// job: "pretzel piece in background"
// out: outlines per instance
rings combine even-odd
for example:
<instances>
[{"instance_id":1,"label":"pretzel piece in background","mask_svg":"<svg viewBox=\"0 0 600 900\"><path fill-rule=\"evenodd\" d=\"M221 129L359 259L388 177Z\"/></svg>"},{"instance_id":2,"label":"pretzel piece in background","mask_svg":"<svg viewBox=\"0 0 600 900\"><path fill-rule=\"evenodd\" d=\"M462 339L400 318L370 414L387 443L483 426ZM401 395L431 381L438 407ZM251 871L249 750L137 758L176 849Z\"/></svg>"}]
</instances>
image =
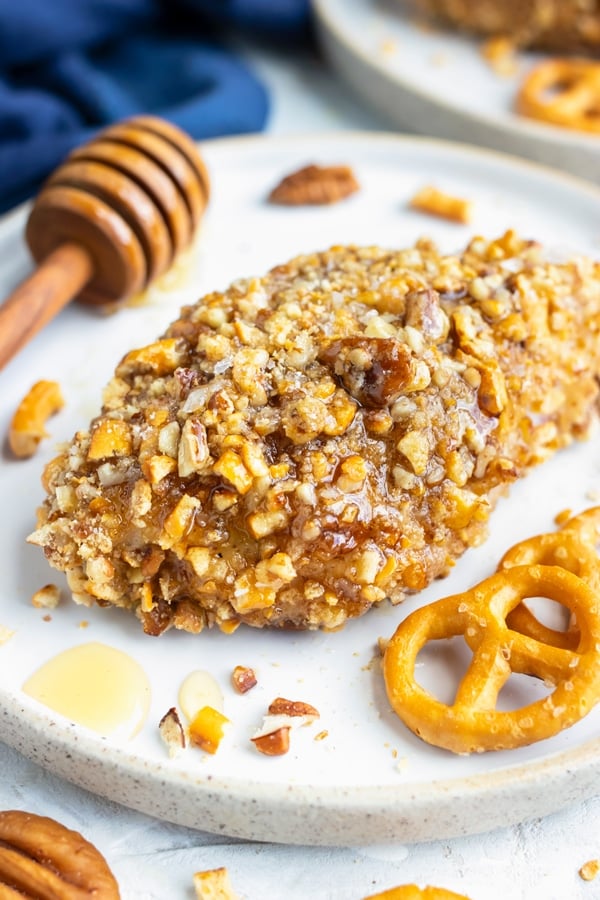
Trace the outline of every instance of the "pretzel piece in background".
<instances>
[{"instance_id":1,"label":"pretzel piece in background","mask_svg":"<svg viewBox=\"0 0 600 900\"><path fill-rule=\"evenodd\" d=\"M584 59L549 59L535 67L524 80L518 93L516 103L517 111L522 115L566 128L600 134L600 63Z\"/></svg>"}]
</instances>

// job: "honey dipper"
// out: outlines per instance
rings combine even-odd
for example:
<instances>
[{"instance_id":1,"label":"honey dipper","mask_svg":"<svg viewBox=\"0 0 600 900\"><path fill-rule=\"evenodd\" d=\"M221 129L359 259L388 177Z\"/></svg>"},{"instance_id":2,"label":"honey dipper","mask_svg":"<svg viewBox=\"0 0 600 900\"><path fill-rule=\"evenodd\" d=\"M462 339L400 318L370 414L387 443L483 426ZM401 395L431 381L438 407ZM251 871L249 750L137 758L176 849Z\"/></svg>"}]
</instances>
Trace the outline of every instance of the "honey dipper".
<instances>
[{"instance_id":1,"label":"honey dipper","mask_svg":"<svg viewBox=\"0 0 600 900\"><path fill-rule=\"evenodd\" d=\"M209 198L209 174L194 142L187 134L165 120L151 116L139 116L108 127L88 143L74 150L44 185L33 206L26 227L26 240L39 268L16 289L0 308L0 369L74 297L91 304L117 303L141 290L168 268L178 253L189 245Z\"/></svg>"}]
</instances>

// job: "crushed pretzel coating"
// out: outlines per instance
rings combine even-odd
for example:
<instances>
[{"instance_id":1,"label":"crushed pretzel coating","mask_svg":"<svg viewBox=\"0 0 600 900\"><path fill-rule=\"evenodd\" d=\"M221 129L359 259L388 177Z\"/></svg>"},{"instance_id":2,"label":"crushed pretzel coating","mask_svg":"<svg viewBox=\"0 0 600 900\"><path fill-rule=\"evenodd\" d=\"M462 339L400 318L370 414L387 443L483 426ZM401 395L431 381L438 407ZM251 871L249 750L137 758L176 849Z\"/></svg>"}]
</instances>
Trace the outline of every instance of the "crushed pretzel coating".
<instances>
[{"instance_id":1,"label":"crushed pretzel coating","mask_svg":"<svg viewBox=\"0 0 600 900\"><path fill-rule=\"evenodd\" d=\"M333 630L388 598L395 603L447 573L466 548L482 544L493 505L515 480L565 446L588 436L597 415L599 392L600 264L581 257L564 263L546 262L539 246L510 231L493 241L475 237L459 254L442 254L429 239L402 250L344 246L299 257L261 277L240 281L185 308L158 344L127 354L105 392L105 406L87 431L82 429L44 471L46 495L31 542L41 547L52 566L65 572L76 602L124 607L136 612L146 633L157 636L172 626L194 633L214 625L229 634L240 625ZM94 434L110 435L113 442L100 448L101 458L89 453Z\"/></svg>"},{"instance_id":2,"label":"crushed pretzel coating","mask_svg":"<svg viewBox=\"0 0 600 900\"><path fill-rule=\"evenodd\" d=\"M47 584L33 594L31 601L32 605L37 608L52 609L56 608L58 606L60 599L60 589L55 584Z\"/></svg>"},{"instance_id":3,"label":"crushed pretzel coating","mask_svg":"<svg viewBox=\"0 0 600 900\"><path fill-rule=\"evenodd\" d=\"M410 199L410 208L423 213L447 219L462 224L470 222L473 210L473 205L472 201L450 195L433 186L425 186Z\"/></svg>"},{"instance_id":4,"label":"crushed pretzel coating","mask_svg":"<svg viewBox=\"0 0 600 900\"><path fill-rule=\"evenodd\" d=\"M241 666L236 666L232 673L232 682L233 686L238 693L242 694L246 693L257 685L257 679L254 671L252 668Z\"/></svg>"},{"instance_id":5,"label":"crushed pretzel coating","mask_svg":"<svg viewBox=\"0 0 600 900\"><path fill-rule=\"evenodd\" d=\"M446 22L463 30L496 36L500 35L509 37L517 46L529 46L566 53L574 51L588 51L600 48L600 3L596 0L500 0L419 0L423 8Z\"/></svg>"},{"instance_id":6,"label":"crushed pretzel coating","mask_svg":"<svg viewBox=\"0 0 600 900\"><path fill-rule=\"evenodd\" d=\"M230 881L228 872L226 868L220 866L220 868L198 872L193 875L193 883L197 900L238 900L238 895L234 892Z\"/></svg>"},{"instance_id":7,"label":"crushed pretzel coating","mask_svg":"<svg viewBox=\"0 0 600 900\"><path fill-rule=\"evenodd\" d=\"M169 756L173 757L186 747L186 736L177 709L174 706L167 711L160 721L158 727L161 738L168 748Z\"/></svg>"},{"instance_id":8,"label":"crushed pretzel coating","mask_svg":"<svg viewBox=\"0 0 600 900\"><path fill-rule=\"evenodd\" d=\"M60 387L57 382L43 380L35 383L21 401L11 420L8 436L8 440L11 451L17 458L27 458L33 456L43 438L49 437L45 428L46 420L63 408L64 402Z\"/></svg>"},{"instance_id":9,"label":"crushed pretzel coating","mask_svg":"<svg viewBox=\"0 0 600 900\"><path fill-rule=\"evenodd\" d=\"M583 880L588 882L594 880L597 876L600 870L600 859L592 859L583 864L579 870L578 874Z\"/></svg>"},{"instance_id":10,"label":"crushed pretzel coating","mask_svg":"<svg viewBox=\"0 0 600 900\"><path fill-rule=\"evenodd\" d=\"M344 165L324 167L312 164L305 167L285 177L270 193L268 200L272 203L288 205L319 205L335 203L358 191L360 187L351 168Z\"/></svg>"}]
</instances>

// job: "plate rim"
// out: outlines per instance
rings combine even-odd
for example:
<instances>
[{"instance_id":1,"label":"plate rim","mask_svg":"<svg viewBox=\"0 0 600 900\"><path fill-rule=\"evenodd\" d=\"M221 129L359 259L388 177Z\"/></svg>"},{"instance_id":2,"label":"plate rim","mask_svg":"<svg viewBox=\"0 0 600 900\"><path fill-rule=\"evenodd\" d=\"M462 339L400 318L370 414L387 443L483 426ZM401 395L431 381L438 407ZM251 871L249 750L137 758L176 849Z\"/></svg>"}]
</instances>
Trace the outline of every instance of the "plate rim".
<instances>
[{"instance_id":1,"label":"plate rim","mask_svg":"<svg viewBox=\"0 0 600 900\"><path fill-rule=\"evenodd\" d=\"M572 749L557 751L537 760L507 765L481 773L450 778L381 785L322 784L271 782L205 773L197 767L190 773L170 765L170 761L145 758L121 745L114 744L33 704L31 710L24 709L22 696L0 685L0 713L4 718L2 740L35 761L42 762L39 750L53 747L73 756L73 734L83 761L123 769L123 775L155 792L157 783L176 792L192 786L205 798L222 793L245 809L257 803L257 796L267 794L269 803L278 805L295 829L308 802L322 813L332 813L314 843L339 843L340 828L334 817L343 808L371 818L378 829L385 818L399 815L408 802L412 812L429 811L442 795L451 799L463 813L475 798L487 802L509 795L513 800L528 788L544 801L543 815L597 792L592 783L600 776L600 737L585 741ZM600 187L568 173L502 152L437 138L368 131L316 132L280 135L263 134L213 139L197 143L219 151L250 144L287 149L305 142L326 144L347 142L388 144L415 149L429 146L442 153L481 158L492 164L536 175L600 203ZM258 818L255 809L250 829L222 827L217 818L208 829L204 809L200 807L198 821L183 822L162 811L148 812L147 803L128 799L123 805L197 828L261 840L273 840L275 832L269 825L269 817ZM412 827L393 822L384 837L407 841L440 839L439 830L426 828L414 836ZM27 204L22 204L0 219L0 239L15 228ZM87 774L74 774L68 769L58 774L107 798L118 801L113 792L91 788ZM482 827L466 828L458 815L458 822L445 828L444 837L481 831ZM300 841L294 839L294 833L278 829L275 840L286 843L311 843L310 834L302 833ZM574 792L567 801L548 789L552 785L564 787L569 776L576 776L571 787ZM23 743L15 730L25 711L29 717L26 730L36 740ZM511 823L503 803L501 819L494 819L494 810L488 818L489 828ZM378 843L383 838L379 831L366 831L363 843ZM528 818L519 812L517 803L512 823Z\"/></svg>"}]
</instances>

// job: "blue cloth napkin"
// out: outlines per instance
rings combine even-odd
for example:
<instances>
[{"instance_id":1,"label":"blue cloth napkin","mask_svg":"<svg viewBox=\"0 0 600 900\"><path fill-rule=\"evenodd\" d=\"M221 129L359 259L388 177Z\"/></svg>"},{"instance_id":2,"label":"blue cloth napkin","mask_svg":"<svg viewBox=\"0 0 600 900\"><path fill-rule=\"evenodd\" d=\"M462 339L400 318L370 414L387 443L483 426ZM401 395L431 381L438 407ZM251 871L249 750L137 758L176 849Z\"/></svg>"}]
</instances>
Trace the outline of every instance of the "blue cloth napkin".
<instances>
[{"instance_id":1,"label":"blue cloth napkin","mask_svg":"<svg viewBox=\"0 0 600 900\"><path fill-rule=\"evenodd\" d=\"M99 127L136 113L149 112L169 118L197 139L260 130L265 124L269 104L266 91L250 70L220 44L226 29L234 28L280 39L297 39L307 27L309 0L0 0L0 211L4 211L33 194L47 174L56 167L73 147L90 138Z\"/></svg>"}]
</instances>

